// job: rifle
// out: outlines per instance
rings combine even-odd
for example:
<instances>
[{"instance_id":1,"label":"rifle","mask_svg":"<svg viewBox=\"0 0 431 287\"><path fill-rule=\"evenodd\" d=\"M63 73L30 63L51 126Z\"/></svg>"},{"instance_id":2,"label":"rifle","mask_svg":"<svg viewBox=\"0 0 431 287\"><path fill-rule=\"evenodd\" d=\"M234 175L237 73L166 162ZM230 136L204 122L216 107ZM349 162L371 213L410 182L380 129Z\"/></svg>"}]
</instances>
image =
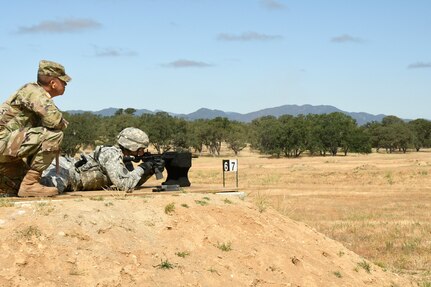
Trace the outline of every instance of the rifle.
<instances>
[{"instance_id":1,"label":"rifle","mask_svg":"<svg viewBox=\"0 0 431 287\"><path fill-rule=\"evenodd\" d=\"M190 169L192 162L191 160L192 156L190 152L179 152L171 151L165 152L161 154L153 154L147 151L141 156L134 157L132 156L124 157L123 160L127 168L127 165L132 165L131 161L135 162L148 161L156 162L162 159L165 163L165 168L167 172L167 177L166 181L161 184L164 185L177 185L183 187L190 186L191 184L188 178L188 170ZM163 178L162 173L156 168L154 171L157 179Z\"/></svg>"},{"instance_id":2,"label":"rifle","mask_svg":"<svg viewBox=\"0 0 431 287\"><path fill-rule=\"evenodd\" d=\"M133 167L131 167L131 161L138 163L142 161L143 162L152 162L153 164L162 160L164 161L163 156L163 154L152 154L149 152L144 152L144 154L140 156L125 156L123 157L123 161L126 165L126 166L129 170L133 170ZM153 170L155 174L157 180L164 178L162 173L157 167L153 167Z\"/></svg>"}]
</instances>

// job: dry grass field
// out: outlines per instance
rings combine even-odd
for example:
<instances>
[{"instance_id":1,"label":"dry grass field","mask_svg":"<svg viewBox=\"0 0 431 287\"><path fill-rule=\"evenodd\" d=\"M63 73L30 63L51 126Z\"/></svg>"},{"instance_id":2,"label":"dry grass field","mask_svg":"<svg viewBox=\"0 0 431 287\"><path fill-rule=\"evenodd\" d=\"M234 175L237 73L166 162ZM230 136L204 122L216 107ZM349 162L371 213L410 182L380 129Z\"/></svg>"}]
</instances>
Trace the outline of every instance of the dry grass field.
<instances>
[{"instance_id":1,"label":"dry grass field","mask_svg":"<svg viewBox=\"0 0 431 287\"><path fill-rule=\"evenodd\" d=\"M245 150L236 157L231 153L225 151L220 157L202 156L193 160L193 166L189 173L192 184L206 184L210 182L217 186L222 186L222 159L237 158L239 163L239 188L246 193L259 207L262 212L271 207L295 220L303 222L325 235L342 243L348 248L385 269L413 276L420 281L420 286L431 286L431 151L427 151L389 154L383 152L366 155L354 154L336 156L316 157L304 156L300 158L270 158ZM234 173L227 173L226 186L235 186Z\"/></svg>"},{"instance_id":2,"label":"dry grass field","mask_svg":"<svg viewBox=\"0 0 431 287\"><path fill-rule=\"evenodd\" d=\"M47 199L0 198L0 286L12 287L49 286L232 286L349 287L430 287L430 199L431 151L403 154L381 154L316 157L305 156L297 159L273 159L245 150L237 158L225 150L220 158L204 155L193 159L189 175L192 186L176 192L152 192L153 186L161 184L154 177L141 188L129 194L110 189L85 192L74 192ZM238 158L239 164L239 188L247 194L245 198L212 192L222 189L222 159ZM235 173L227 173L225 186L231 190L235 185Z\"/></svg>"}]
</instances>

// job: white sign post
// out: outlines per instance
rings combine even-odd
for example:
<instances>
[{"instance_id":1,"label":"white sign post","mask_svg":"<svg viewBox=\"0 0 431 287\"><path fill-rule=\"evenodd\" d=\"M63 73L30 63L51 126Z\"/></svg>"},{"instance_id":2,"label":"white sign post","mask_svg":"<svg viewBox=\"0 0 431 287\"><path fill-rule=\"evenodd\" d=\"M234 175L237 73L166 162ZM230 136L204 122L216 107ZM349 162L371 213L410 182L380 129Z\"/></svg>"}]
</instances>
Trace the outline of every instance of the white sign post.
<instances>
[{"instance_id":1,"label":"white sign post","mask_svg":"<svg viewBox=\"0 0 431 287\"><path fill-rule=\"evenodd\" d=\"M228 172L235 172L236 176L236 186L238 189L238 160L236 159L231 159L229 160L222 160L223 176L223 187L225 187L225 178L226 180L225 173Z\"/></svg>"}]
</instances>

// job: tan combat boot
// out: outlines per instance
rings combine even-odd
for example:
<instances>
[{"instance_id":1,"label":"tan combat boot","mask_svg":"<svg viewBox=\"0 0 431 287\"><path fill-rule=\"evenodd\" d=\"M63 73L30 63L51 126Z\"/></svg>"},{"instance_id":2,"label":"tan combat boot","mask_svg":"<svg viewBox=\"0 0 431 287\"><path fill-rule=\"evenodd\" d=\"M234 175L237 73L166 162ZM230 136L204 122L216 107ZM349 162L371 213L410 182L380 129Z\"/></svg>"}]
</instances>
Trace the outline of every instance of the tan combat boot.
<instances>
[{"instance_id":1,"label":"tan combat boot","mask_svg":"<svg viewBox=\"0 0 431 287\"><path fill-rule=\"evenodd\" d=\"M45 197L54 196L59 193L57 188L53 187L42 186L39 182L41 175L38 171L33 170L29 170L23 179L18 192L18 197Z\"/></svg>"}]
</instances>

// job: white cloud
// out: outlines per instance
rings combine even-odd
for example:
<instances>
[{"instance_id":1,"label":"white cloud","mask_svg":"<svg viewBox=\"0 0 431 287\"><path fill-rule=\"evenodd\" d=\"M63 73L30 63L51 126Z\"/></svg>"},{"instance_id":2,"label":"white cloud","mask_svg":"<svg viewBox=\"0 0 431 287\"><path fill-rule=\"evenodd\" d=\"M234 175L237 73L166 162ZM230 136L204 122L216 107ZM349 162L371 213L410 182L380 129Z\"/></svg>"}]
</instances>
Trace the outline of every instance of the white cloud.
<instances>
[{"instance_id":1,"label":"white cloud","mask_svg":"<svg viewBox=\"0 0 431 287\"><path fill-rule=\"evenodd\" d=\"M213 66L213 65L203 62L190 60L182 59L180 59L163 65L164 67L175 68L194 68L192 67L200 68L204 68Z\"/></svg>"},{"instance_id":2,"label":"white cloud","mask_svg":"<svg viewBox=\"0 0 431 287\"><path fill-rule=\"evenodd\" d=\"M413 63L409 65L408 66L409 69L424 68L431 68L431 62L415 62L417 63Z\"/></svg>"},{"instance_id":3,"label":"white cloud","mask_svg":"<svg viewBox=\"0 0 431 287\"><path fill-rule=\"evenodd\" d=\"M286 6L282 3L280 1L272 0L262 0L260 1L263 6L268 9L275 10L281 10L286 8Z\"/></svg>"},{"instance_id":4,"label":"white cloud","mask_svg":"<svg viewBox=\"0 0 431 287\"><path fill-rule=\"evenodd\" d=\"M331 42L338 43L350 43L348 42L355 43L360 43L364 41L361 38L355 37L352 36L347 34L342 34L344 35L337 36L332 38L331 41Z\"/></svg>"},{"instance_id":5,"label":"white cloud","mask_svg":"<svg viewBox=\"0 0 431 287\"><path fill-rule=\"evenodd\" d=\"M274 40L282 38L281 36L277 35L272 35L262 34L255 32L246 32L239 35L228 34L226 33L222 33L218 35L218 39L222 41L240 41L244 42L249 41L267 41Z\"/></svg>"},{"instance_id":6,"label":"white cloud","mask_svg":"<svg viewBox=\"0 0 431 287\"><path fill-rule=\"evenodd\" d=\"M94 56L99 57L111 57L136 56L139 54L133 51L129 51L119 48L100 48L96 46L95 47L95 51L96 49Z\"/></svg>"},{"instance_id":7,"label":"white cloud","mask_svg":"<svg viewBox=\"0 0 431 287\"><path fill-rule=\"evenodd\" d=\"M94 20L88 19L68 19L60 21L43 21L38 24L32 26L24 27L18 27L18 33L21 34L48 33L65 33L78 32L91 29L96 29L101 27L102 25Z\"/></svg>"}]
</instances>

